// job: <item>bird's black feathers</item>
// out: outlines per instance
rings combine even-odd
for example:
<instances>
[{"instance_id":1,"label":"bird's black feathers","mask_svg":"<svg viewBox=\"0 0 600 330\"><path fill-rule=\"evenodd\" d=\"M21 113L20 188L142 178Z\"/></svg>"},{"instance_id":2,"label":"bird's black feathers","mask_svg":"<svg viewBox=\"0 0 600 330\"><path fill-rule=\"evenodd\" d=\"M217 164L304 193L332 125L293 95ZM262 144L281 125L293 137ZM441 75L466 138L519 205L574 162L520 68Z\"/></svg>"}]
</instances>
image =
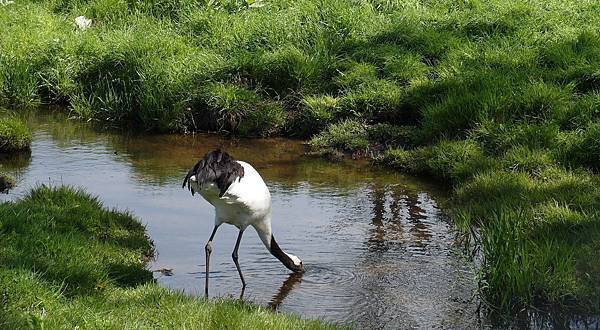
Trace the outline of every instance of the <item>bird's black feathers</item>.
<instances>
[{"instance_id":1,"label":"bird's black feathers","mask_svg":"<svg viewBox=\"0 0 600 330\"><path fill-rule=\"evenodd\" d=\"M195 176L199 186L201 187L207 183L215 183L220 190L219 197L222 197L229 187L235 180L244 176L244 168L227 153L217 149L217 150L207 153L187 174L183 182L182 188L185 188L186 183L189 190L194 194L195 192L193 188L190 184L190 177Z\"/></svg>"}]
</instances>

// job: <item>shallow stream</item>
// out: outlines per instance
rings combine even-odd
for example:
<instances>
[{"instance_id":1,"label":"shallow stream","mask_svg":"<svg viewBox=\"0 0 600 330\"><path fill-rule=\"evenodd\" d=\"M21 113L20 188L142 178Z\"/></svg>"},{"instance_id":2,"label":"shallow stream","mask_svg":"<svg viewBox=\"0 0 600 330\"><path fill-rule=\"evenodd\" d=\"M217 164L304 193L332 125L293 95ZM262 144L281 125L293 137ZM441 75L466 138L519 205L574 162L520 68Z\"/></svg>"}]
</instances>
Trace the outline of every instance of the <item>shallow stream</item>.
<instances>
[{"instance_id":1,"label":"shallow stream","mask_svg":"<svg viewBox=\"0 0 600 330\"><path fill-rule=\"evenodd\" d=\"M273 199L273 232L284 251L297 255L303 260L307 272L301 276L293 275L269 254L251 227L244 235L240 250L240 263L248 284L243 299L305 317L348 323L360 328L478 328L477 304L473 296L475 284L471 266L454 247L452 228L440 209L439 202L446 195L432 184L356 161L332 162L305 156L306 149L302 142L284 139L232 139L203 135L129 135L97 132L84 123L66 120L64 115L48 113L27 119L35 134L31 154L0 159L1 168L16 177L18 186L7 195L0 195L0 201L14 200L40 184L81 186L101 199L106 206L129 210L145 223L156 248L157 258L149 266L160 284L194 295L204 295L204 246L212 230L214 213L211 205L180 187L186 171L206 152L220 146L236 158L253 164L269 186ZM239 296L241 285L231 255L237 235L236 227L222 225L212 245L210 296Z\"/></svg>"}]
</instances>

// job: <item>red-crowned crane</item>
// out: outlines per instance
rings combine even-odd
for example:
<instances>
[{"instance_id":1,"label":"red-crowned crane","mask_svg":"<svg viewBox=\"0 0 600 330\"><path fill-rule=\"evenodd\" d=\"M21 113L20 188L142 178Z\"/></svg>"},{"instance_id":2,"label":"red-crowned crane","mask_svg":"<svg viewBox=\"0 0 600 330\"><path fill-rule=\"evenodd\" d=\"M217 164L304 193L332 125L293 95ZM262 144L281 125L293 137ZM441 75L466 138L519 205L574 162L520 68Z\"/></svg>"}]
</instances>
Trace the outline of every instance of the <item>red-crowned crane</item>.
<instances>
[{"instance_id":1,"label":"red-crowned crane","mask_svg":"<svg viewBox=\"0 0 600 330\"><path fill-rule=\"evenodd\" d=\"M206 154L187 174L183 181L183 187L187 186L193 195L197 192L215 208L215 221L212 233L205 247L206 257L205 294L208 298L209 264L212 250L211 243L219 226L224 223L228 223L237 227L239 232L232 257L242 282L242 293L246 286L246 283L238 262L238 250L244 230L249 226L254 227L265 246L284 266L293 271L299 273L304 271L302 261L296 256L283 252L275 240L271 228L271 196L268 188L257 171L249 163L234 160L230 155L220 150L216 150Z\"/></svg>"}]
</instances>

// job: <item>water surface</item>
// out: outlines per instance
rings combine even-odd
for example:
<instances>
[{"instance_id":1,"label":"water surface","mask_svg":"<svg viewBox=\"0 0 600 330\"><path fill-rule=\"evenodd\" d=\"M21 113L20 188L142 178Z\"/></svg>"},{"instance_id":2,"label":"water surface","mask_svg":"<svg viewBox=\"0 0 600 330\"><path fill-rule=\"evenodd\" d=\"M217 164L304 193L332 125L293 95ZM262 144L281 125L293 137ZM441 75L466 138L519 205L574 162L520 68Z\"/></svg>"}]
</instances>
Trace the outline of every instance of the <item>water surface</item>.
<instances>
[{"instance_id":1,"label":"water surface","mask_svg":"<svg viewBox=\"0 0 600 330\"><path fill-rule=\"evenodd\" d=\"M204 291L204 246L212 230L214 213L211 205L181 188L182 177L204 153L218 147L254 165L268 184L273 198L273 232L284 251L297 255L303 260L307 272L301 276L292 274L267 252L252 228L245 232L240 249L240 263L248 284L243 299L305 317L350 323L359 328L473 328L479 326L473 294L475 287L471 266L455 249L451 226L438 205L443 193L434 186L412 178L354 161L336 163L305 156L306 149L300 142L283 139L227 139L211 136L159 135L155 136L97 133L86 124L66 120L61 115L49 113L28 118L34 137L31 154L1 159L2 168L16 177L19 186L8 194L0 196L0 201L17 199L38 184L82 186L109 206L132 211L145 224L156 247L157 259L149 265L151 270L170 269L170 277L158 271L154 274L160 284L194 295L202 295ZM230 255L238 235L235 227L222 225L212 243L210 296L238 296L242 287Z\"/></svg>"}]
</instances>

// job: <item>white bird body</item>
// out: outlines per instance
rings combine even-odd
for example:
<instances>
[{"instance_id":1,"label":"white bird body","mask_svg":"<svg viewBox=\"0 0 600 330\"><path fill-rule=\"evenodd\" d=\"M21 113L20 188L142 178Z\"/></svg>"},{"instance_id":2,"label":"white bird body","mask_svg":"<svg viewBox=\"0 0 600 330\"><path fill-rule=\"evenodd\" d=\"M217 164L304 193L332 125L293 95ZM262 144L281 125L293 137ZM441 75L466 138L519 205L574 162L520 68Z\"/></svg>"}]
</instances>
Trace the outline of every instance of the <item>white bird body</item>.
<instances>
[{"instance_id":1,"label":"white bird body","mask_svg":"<svg viewBox=\"0 0 600 330\"><path fill-rule=\"evenodd\" d=\"M244 168L244 177L234 180L229 187L221 197L219 197L220 190L215 183L208 183L200 187L195 176L189 177L193 187L208 202L215 207L215 226L225 223L233 225L242 230L251 225L256 229L267 248L270 248L271 226L271 197L269 189L260 175L250 164L242 161L235 161ZM268 238L264 241L263 237Z\"/></svg>"},{"instance_id":2,"label":"white bird body","mask_svg":"<svg viewBox=\"0 0 600 330\"><path fill-rule=\"evenodd\" d=\"M285 266L292 271L302 273L304 269L301 260L296 256L283 252L275 240L271 228L271 197L268 187L256 169L246 162L234 160L227 153L216 150L206 154L188 173L183 182L183 187L188 186L193 195L196 191L215 208L215 217L213 231L206 246L206 281L205 292L208 297L208 281L210 254L212 250L211 242L219 226L224 223L236 226L239 230L238 238L232 256L245 289L245 281L238 263L238 250L243 232L249 226L254 227L266 248Z\"/></svg>"}]
</instances>

